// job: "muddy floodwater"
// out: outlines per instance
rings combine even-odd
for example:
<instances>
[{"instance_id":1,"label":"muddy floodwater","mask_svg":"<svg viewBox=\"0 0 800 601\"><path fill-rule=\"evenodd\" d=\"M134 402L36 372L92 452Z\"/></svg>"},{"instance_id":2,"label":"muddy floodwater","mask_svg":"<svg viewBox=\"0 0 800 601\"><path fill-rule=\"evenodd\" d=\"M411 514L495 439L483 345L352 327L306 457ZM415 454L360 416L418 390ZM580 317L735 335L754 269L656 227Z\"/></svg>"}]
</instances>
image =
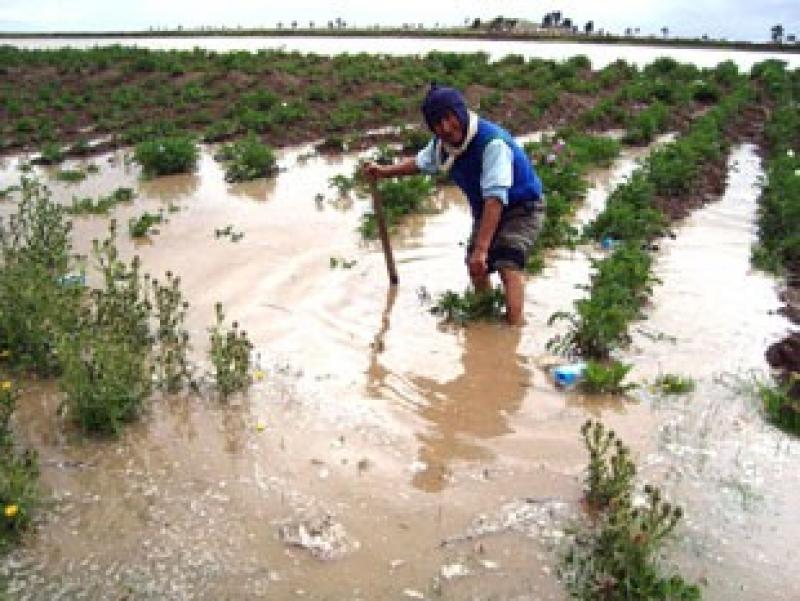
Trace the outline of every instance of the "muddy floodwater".
<instances>
[{"instance_id":1,"label":"muddy floodwater","mask_svg":"<svg viewBox=\"0 0 800 601\"><path fill-rule=\"evenodd\" d=\"M13 599L500 599L566 599L556 573L565 528L578 513L585 456L578 429L588 416L602 418L635 450L643 479L660 485L687 513L668 558L712 600L800 599L798 493L799 444L765 424L745 386L753 373L766 374L763 350L789 327L777 311L776 281L749 269L760 164L752 146L734 148L725 197L690 216L658 250L656 273L662 281L623 358L635 364L633 379L643 385L631 398L593 398L554 388L544 344L559 330L546 324L552 312L570 309L590 275L589 258L603 251L590 247L552 253L543 274L527 278L525 327L484 324L463 328L443 327L429 310L432 299L448 289L462 291L467 283L462 244L469 227L468 209L454 188L437 193L434 213L412 218L392 238L401 283L390 290L380 248L361 241L355 227L369 200L337 197L326 182L335 174L351 174L357 156L329 159L299 147L281 152L282 173L271 179L230 186L206 149L196 173L144 181L123 152L94 159L101 171L79 184L58 184L47 170L38 171L58 199L109 193L121 185L137 189L136 201L116 208L122 253L141 255L146 271L157 276L170 269L181 277L196 361L203 365L214 303L221 300L229 318L239 320L254 343L260 375L249 392L227 404L190 395L154 399L144 417L115 441L82 440L56 416L60 395L52 382L27 383L14 422L22 440L39 449L45 505L34 535L0 565ZM593 172L587 200L575 219L585 222L601 209L609 192L631 173L643 151L626 150L610 168ZM145 241L132 242L126 232L129 217L173 205L167 223ZM677 373L697 380L695 392L669 401L648 388L659 373ZM75 249L83 253L108 228L106 217L75 218ZM18 158L2 163L0 189L18 181ZM244 235L237 243L214 232L227 226ZM2 215L13 211L16 198L0 202Z\"/></svg>"}]
</instances>

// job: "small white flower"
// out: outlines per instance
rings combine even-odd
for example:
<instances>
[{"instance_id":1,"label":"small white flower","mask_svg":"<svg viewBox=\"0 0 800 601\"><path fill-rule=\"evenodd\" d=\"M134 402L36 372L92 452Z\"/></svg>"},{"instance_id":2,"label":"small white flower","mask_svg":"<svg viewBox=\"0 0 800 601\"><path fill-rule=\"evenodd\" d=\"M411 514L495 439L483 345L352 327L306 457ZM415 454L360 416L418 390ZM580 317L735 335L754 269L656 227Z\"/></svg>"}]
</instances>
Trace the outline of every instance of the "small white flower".
<instances>
[{"instance_id":1,"label":"small white flower","mask_svg":"<svg viewBox=\"0 0 800 601\"><path fill-rule=\"evenodd\" d=\"M794 157L794 152L792 148L788 149L786 154L787 154L788 157Z\"/></svg>"}]
</instances>

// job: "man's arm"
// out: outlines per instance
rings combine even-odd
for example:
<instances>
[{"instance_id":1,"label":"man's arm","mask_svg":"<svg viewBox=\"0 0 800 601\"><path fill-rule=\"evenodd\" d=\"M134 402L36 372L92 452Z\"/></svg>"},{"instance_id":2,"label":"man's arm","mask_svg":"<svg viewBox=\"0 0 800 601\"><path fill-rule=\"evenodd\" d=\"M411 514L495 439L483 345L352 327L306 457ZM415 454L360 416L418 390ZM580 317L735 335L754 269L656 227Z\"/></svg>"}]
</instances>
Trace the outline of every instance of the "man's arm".
<instances>
[{"instance_id":1,"label":"man's arm","mask_svg":"<svg viewBox=\"0 0 800 601\"><path fill-rule=\"evenodd\" d=\"M367 177L374 179L388 178L398 176L414 175L421 172L414 157L410 157L404 159L399 162L389 165L382 165L372 162L364 164L363 170Z\"/></svg>"}]
</instances>

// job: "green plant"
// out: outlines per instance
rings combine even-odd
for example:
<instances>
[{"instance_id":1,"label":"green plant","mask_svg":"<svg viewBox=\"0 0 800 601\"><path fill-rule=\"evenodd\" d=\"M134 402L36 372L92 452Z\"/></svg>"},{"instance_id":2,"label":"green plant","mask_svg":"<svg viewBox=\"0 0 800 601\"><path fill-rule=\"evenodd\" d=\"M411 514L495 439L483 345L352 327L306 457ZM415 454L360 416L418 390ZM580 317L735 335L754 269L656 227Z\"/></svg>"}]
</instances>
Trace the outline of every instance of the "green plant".
<instances>
[{"instance_id":1,"label":"green plant","mask_svg":"<svg viewBox=\"0 0 800 601\"><path fill-rule=\"evenodd\" d=\"M20 452L15 442L10 422L19 394L18 390L10 380L0 380L0 512L0 554L8 550L11 545L19 540L20 535L28 528L31 522L32 513L38 503L38 462L35 450L25 450Z\"/></svg>"},{"instance_id":2,"label":"green plant","mask_svg":"<svg viewBox=\"0 0 800 601\"><path fill-rule=\"evenodd\" d=\"M9 363L13 366L32 370L43 375L58 373L59 366L55 351L56 342L61 331L75 329L81 293L78 289L60 285L59 280L68 273L72 265L71 223L66 219L64 208L51 200L51 192L36 180L23 177L20 184L21 198L16 211L7 221L0 219L0 350L10 353Z\"/></svg>"},{"instance_id":3,"label":"green plant","mask_svg":"<svg viewBox=\"0 0 800 601\"><path fill-rule=\"evenodd\" d=\"M777 385L765 382L756 382L756 391L768 420L778 427L787 432L800 436L800 400L791 394L792 389L797 387L800 380L799 374L792 374L786 383Z\"/></svg>"},{"instance_id":4,"label":"green plant","mask_svg":"<svg viewBox=\"0 0 800 601\"><path fill-rule=\"evenodd\" d=\"M217 303L215 307L216 323L209 331L210 335L210 346L209 355L214 371L214 380L221 399L227 399L232 393L245 389L250 383L249 373L252 345L245 331L240 329L236 321L232 322L230 330L224 327L224 315L221 303Z\"/></svg>"},{"instance_id":5,"label":"green plant","mask_svg":"<svg viewBox=\"0 0 800 601\"><path fill-rule=\"evenodd\" d=\"M423 175L393 180L385 180L378 183L378 190L383 200L383 206L387 224L390 228L398 224L401 218L409 214L421 212L425 208L425 204L433 193L434 189L431 178ZM359 231L365 239L373 239L377 237L378 232L376 216L371 211L362 215Z\"/></svg>"},{"instance_id":6,"label":"green plant","mask_svg":"<svg viewBox=\"0 0 800 601\"><path fill-rule=\"evenodd\" d=\"M579 354L586 357L601 359L607 358L612 350L627 343L630 339L627 331L628 323L639 316L641 307L652 293L652 284L657 281L650 273L652 258L637 245L623 244L604 260L593 260L592 264L596 271L591 278L588 297L574 301L575 313L557 312L551 316L548 323L566 319L571 324L567 333L555 337L546 343L549 349L568 354Z\"/></svg>"},{"instance_id":7,"label":"green plant","mask_svg":"<svg viewBox=\"0 0 800 601\"><path fill-rule=\"evenodd\" d=\"M87 176L86 172L82 170L78 169L66 169L57 171L55 177L59 181L70 183L76 183L84 180Z\"/></svg>"},{"instance_id":8,"label":"green plant","mask_svg":"<svg viewBox=\"0 0 800 601\"><path fill-rule=\"evenodd\" d=\"M156 326L152 361L157 382L169 392L174 393L181 389L187 384L192 384L191 371L188 360L189 342L189 334L184 325L189 303L185 301L180 286L180 278L168 270L165 275L166 280L163 284L154 278L151 279L154 315Z\"/></svg>"},{"instance_id":9,"label":"green plant","mask_svg":"<svg viewBox=\"0 0 800 601\"><path fill-rule=\"evenodd\" d=\"M589 360L587 363L580 386L583 391L592 394L622 394L634 388L635 384L629 383L624 385L622 381L627 375L633 366L616 361L602 362Z\"/></svg>"},{"instance_id":10,"label":"green plant","mask_svg":"<svg viewBox=\"0 0 800 601\"><path fill-rule=\"evenodd\" d=\"M572 597L585 601L700 601L701 593L697 586L688 583L679 575L664 576L658 562L661 549L673 533L683 514L682 509L665 502L656 487L644 485L644 502L633 502L633 484L636 468L627 447L600 423L588 420L581 430L590 457L586 485L587 502L594 511L593 521L577 531L563 559L561 574Z\"/></svg>"},{"instance_id":11,"label":"green plant","mask_svg":"<svg viewBox=\"0 0 800 601\"><path fill-rule=\"evenodd\" d=\"M247 181L259 178L267 177L277 172L277 162L273 150L268 146L260 142L256 135L250 135L245 138L224 146L220 150L215 156L216 160L227 162L225 174L225 180L229 182Z\"/></svg>"},{"instance_id":12,"label":"green plant","mask_svg":"<svg viewBox=\"0 0 800 601\"><path fill-rule=\"evenodd\" d=\"M662 374L657 377L653 385L663 394L677 395L691 393L695 388L695 384L694 379L675 374Z\"/></svg>"},{"instance_id":13,"label":"green plant","mask_svg":"<svg viewBox=\"0 0 800 601\"><path fill-rule=\"evenodd\" d=\"M109 210L118 204L124 202L129 202L134 199L135 193L132 188L120 187L109 195L101 196L96 200L90 197L79 198L73 197L71 205L67 206L65 209L67 213L75 215L90 214L107 214Z\"/></svg>"},{"instance_id":14,"label":"green plant","mask_svg":"<svg viewBox=\"0 0 800 601\"><path fill-rule=\"evenodd\" d=\"M441 316L445 321L462 325L468 322L480 320L499 321L503 318L505 305L504 295L501 288L496 287L484 292L467 289L461 294L448 290L441 294L431 309L431 313Z\"/></svg>"},{"instance_id":15,"label":"green plant","mask_svg":"<svg viewBox=\"0 0 800 601\"><path fill-rule=\"evenodd\" d=\"M143 214L136 218L131 218L129 221L129 232L131 236L136 238L147 236L153 225L162 223L163 219L163 213L151 213L146 210Z\"/></svg>"},{"instance_id":16,"label":"green plant","mask_svg":"<svg viewBox=\"0 0 800 601\"><path fill-rule=\"evenodd\" d=\"M616 435L613 430L607 430L601 421L587 420L580 429L589 456L589 460L585 482L585 496L588 506L596 511L609 508L613 502L620 500L630 495L636 473L636 467L630 455L630 450Z\"/></svg>"},{"instance_id":17,"label":"green plant","mask_svg":"<svg viewBox=\"0 0 800 601\"><path fill-rule=\"evenodd\" d=\"M145 175L154 176L188 172L195 168L199 153L196 145L193 139L183 136L159 138L141 142L136 146L133 159L142 166Z\"/></svg>"}]
</instances>

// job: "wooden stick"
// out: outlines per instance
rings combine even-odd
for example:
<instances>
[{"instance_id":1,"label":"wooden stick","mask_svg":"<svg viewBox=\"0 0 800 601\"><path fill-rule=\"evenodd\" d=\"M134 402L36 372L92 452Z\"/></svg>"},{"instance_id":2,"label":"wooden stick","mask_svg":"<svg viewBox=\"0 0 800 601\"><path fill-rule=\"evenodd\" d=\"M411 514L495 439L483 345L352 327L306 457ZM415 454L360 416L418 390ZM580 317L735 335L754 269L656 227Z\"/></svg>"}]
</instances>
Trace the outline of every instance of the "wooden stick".
<instances>
[{"instance_id":1,"label":"wooden stick","mask_svg":"<svg viewBox=\"0 0 800 601\"><path fill-rule=\"evenodd\" d=\"M373 203L373 210L377 220L379 234L387 268L390 283L393 287L398 284L398 279L387 227L384 213L382 199L377 187L377 183L375 179L370 179L370 186Z\"/></svg>"}]
</instances>

